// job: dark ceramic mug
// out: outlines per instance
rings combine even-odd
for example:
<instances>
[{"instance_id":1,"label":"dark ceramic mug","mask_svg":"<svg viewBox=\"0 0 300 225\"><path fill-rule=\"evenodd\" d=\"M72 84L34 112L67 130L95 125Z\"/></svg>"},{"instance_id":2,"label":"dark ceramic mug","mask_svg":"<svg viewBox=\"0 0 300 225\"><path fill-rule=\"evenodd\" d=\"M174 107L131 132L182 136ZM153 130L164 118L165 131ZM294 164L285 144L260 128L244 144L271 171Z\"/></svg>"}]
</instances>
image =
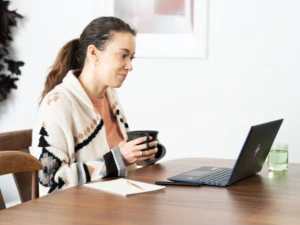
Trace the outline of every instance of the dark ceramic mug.
<instances>
[{"instance_id":1,"label":"dark ceramic mug","mask_svg":"<svg viewBox=\"0 0 300 225\"><path fill-rule=\"evenodd\" d=\"M147 141L140 144L144 144L146 143L148 147L142 151L156 148L154 147L151 148L149 145L150 142L154 141L158 141L157 147L158 148L158 152L156 154L156 158L159 158L163 152L164 154L165 152L165 147L159 142L157 138L159 132L154 130L138 130L134 131L131 131L127 132L128 140L126 141L131 141L138 138L143 137L147 137ZM150 140L150 137L152 137L152 140Z\"/></svg>"}]
</instances>

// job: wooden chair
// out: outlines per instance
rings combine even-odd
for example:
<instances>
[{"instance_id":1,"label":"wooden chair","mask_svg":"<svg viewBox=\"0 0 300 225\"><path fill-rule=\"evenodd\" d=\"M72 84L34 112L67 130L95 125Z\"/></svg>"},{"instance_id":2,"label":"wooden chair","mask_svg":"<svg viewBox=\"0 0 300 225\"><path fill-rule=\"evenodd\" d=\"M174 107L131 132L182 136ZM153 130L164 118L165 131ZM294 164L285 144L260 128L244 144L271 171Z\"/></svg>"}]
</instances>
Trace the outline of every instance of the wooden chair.
<instances>
[{"instance_id":1,"label":"wooden chair","mask_svg":"<svg viewBox=\"0 0 300 225\"><path fill-rule=\"evenodd\" d=\"M29 146L31 146L31 140L32 130L22 130L20 131L16 131L10 132L0 133L0 175L12 173L14 179L20 196L21 202L25 202L35 198L39 197L38 180L38 170L42 170L43 168L42 164L34 157L29 154ZM6 208L0 191L0 193L0 209Z\"/></svg>"}]
</instances>

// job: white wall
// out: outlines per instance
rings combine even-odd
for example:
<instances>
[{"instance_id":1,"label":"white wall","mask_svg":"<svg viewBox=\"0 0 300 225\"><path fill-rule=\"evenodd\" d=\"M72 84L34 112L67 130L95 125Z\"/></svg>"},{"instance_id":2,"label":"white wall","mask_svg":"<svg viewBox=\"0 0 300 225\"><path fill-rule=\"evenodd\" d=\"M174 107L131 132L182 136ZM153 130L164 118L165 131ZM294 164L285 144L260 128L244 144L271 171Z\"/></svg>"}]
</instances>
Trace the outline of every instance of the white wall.
<instances>
[{"instance_id":1,"label":"white wall","mask_svg":"<svg viewBox=\"0 0 300 225\"><path fill-rule=\"evenodd\" d=\"M184 157L201 157L236 158L251 125L281 118L285 119L275 141L289 143L290 162L300 162L300 142L298 137L300 124L300 103L299 78L300 46L299 15L300 1L294 0L209 0L209 28L208 59L163 59L159 58L135 59L133 71L119 91L119 95L131 129L156 129L160 131L159 138L168 150L165 159ZM51 65L60 47L69 40L78 36L86 24L94 18L103 15L102 6L103 1L95 0L78 1L66 0L62 1L14 0L11 8L18 8L18 12L26 17L20 22L15 34L14 46L17 58L25 61L26 65L22 69L22 74L18 83L18 90L12 92L9 100L0 106L0 131L4 131L31 128L34 122L38 99L42 90L47 68ZM0 189L4 181L0 179Z\"/></svg>"}]
</instances>

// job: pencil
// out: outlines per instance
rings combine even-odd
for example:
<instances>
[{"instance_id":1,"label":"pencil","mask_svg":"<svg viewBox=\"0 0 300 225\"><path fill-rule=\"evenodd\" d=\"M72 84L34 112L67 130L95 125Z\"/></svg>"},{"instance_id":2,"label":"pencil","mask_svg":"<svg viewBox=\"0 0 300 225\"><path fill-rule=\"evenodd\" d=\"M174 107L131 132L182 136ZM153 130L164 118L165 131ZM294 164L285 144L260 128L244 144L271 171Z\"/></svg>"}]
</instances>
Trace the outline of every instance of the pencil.
<instances>
[{"instance_id":1,"label":"pencil","mask_svg":"<svg viewBox=\"0 0 300 225\"><path fill-rule=\"evenodd\" d=\"M139 186L127 180L127 183L130 184L130 185L135 187L141 190L142 190L144 189Z\"/></svg>"}]
</instances>

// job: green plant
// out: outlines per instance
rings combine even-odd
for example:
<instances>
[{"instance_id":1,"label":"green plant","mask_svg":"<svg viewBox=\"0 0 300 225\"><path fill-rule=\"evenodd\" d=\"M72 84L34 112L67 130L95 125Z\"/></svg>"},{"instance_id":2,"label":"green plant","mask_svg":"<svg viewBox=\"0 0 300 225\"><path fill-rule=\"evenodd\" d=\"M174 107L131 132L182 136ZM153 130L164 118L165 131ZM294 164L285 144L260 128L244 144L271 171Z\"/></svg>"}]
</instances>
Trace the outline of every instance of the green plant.
<instances>
[{"instance_id":1,"label":"green plant","mask_svg":"<svg viewBox=\"0 0 300 225\"><path fill-rule=\"evenodd\" d=\"M12 88L16 89L17 87L15 83L18 79L17 75L18 77L21 73L19 67L24 65L24 62L20 61L16 61L8 58L9 56L9 46L11 41L13 41L11 31L11 27L17 25L16 18L24 18L14 10L12 11L8 9L10 2L8 1L0 0L0 101L6 100L7 96Z\"/></svg>"}]
</instances>

